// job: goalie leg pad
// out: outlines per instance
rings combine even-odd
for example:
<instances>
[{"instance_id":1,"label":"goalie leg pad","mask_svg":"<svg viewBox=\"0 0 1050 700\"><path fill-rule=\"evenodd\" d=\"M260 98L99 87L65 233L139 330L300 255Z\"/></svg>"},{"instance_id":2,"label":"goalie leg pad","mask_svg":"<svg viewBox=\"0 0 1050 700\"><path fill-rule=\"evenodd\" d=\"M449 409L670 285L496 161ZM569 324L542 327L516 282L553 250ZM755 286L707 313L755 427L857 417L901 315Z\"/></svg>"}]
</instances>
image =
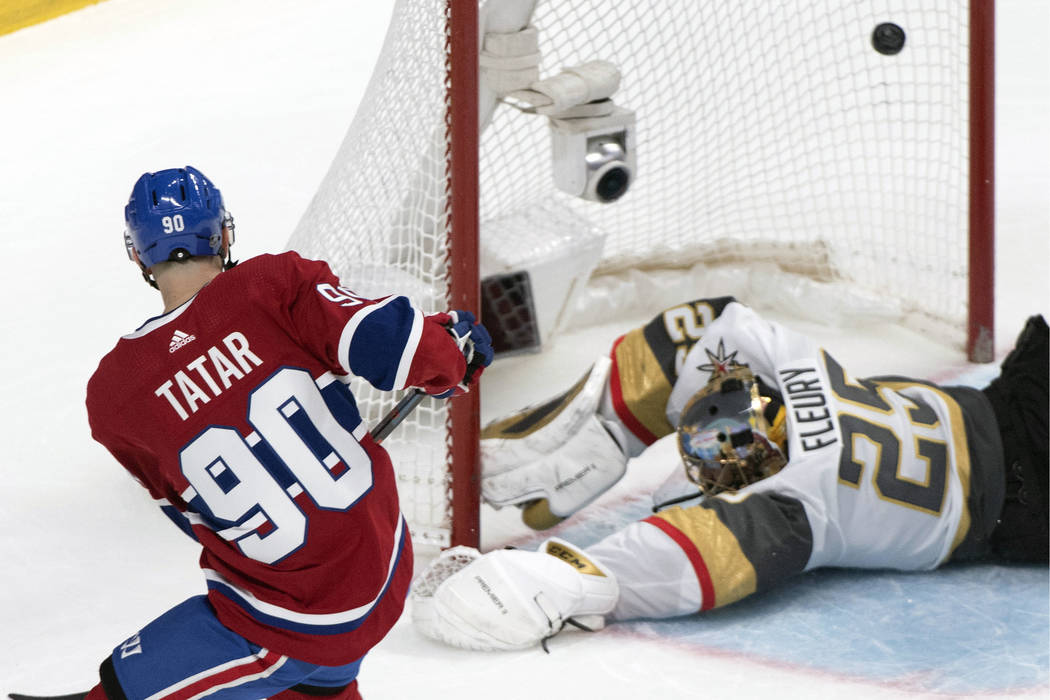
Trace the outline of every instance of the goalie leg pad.
<instances>
[{"instance_id":1,"label":"goalie leg pad","mask_svg":"<svg viewBox=\"0 0 1050 700\"><path fill-rule=\"evenodd\" d=\"M598 562L566 542L551 538L535 552L520 550L498 550L479 557L450 575L427 596L425 591L413 592L413 623L426 636L457 647L478 650L511 650L528 648L557 633L569 618L602 619L615 605L620 593L616 579Z\"/></svg>"},{"instance_id":2,"label":"goalie leg pad","mask_svg":"<svg viewBox=\"0 0 1050 700\"><path fill-rule=\"evenodd\" d=\"M481 442L482 478L482 497L493 506L518 505L539 499L547 499L552 514L566 518L592 501L618 481L626 470L627 456L596 413L611 369L609 357L601 357L594 365L588 375L564 395L541 406L530 408L485 428Z\"/></svg>"}]
</instances>

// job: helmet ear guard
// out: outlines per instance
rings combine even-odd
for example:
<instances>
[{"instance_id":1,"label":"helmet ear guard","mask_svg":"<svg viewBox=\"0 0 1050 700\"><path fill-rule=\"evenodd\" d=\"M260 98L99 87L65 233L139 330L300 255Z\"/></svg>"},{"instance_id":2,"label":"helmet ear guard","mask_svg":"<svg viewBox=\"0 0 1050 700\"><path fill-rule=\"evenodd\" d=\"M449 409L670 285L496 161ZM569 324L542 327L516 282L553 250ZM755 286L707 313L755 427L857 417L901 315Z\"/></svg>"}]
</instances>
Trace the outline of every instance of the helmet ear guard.
<instances>
[{"instance_id":1,"label":"helmet ear guard","mask_svg":"<svg viewBox=\"0 0 1050 700\"><path fill-rule=\"evenodd\" d=\"M677 429L678 446L688 479L699 486L705 494L712 495L726 491L732 492L776 473L787 464L783 403L776 391L766 386L746 367L739 366L722 373L714 373L708 382L684 407Z\"/></svg>"}]
</instances>

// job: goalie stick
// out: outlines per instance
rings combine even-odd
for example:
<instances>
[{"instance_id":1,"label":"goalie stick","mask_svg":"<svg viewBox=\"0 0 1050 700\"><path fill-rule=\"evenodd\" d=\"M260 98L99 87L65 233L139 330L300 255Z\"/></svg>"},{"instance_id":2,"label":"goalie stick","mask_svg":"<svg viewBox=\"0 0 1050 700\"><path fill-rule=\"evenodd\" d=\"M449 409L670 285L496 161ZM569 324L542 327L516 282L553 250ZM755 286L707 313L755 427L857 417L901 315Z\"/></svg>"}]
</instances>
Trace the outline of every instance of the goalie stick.
<instances>
[{"instance_id":1,"label":"goalie stick","mask_svg":"<svg viewBox=\"0 0 1050 700\"><path fill-rule=\"evenodd\" d=\"M376 443L381 443L419 404L427 395L423 390L416 388L401 399L376 425L372 430L371 434ZM7 694L10 700L84 700L88 692L61 695L30 695L14 693Z\"/></svg>"}]
</instances>

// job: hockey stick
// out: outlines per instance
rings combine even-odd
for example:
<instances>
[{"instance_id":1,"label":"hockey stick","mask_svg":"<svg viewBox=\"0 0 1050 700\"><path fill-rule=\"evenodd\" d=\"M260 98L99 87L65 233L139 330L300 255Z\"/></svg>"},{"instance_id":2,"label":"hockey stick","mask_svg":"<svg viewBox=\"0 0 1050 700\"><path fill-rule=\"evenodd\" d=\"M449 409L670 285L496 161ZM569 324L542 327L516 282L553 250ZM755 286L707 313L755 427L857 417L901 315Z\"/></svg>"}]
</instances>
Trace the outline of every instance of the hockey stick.
<instances>
[{"instance_id":1,"label":"hockey stick","mask_svg":"<svg viewBox=\"0 0 1050 700\"><path fill-rule=\"evenodd\" d=\"M371 432L371 436L376 443L381 443L419 404L427 395L422 389L416 388L404 397L375 425ZM11 700L84 700L87 692L64 695L48 696L38 696L12 693L7 696Z\"/></svg>"},{"instance_id":2,"label":"hockey stick","mask_svg":"<svg viewBox=\"0 0 1050 700\"><path fill-rule=\"evenodd\" d=\"M381 443L418 405L427 394L422 389L416 388L404 397L375 425L371 432L371 436L376 443Z\"/></svg>"}]
</instances>

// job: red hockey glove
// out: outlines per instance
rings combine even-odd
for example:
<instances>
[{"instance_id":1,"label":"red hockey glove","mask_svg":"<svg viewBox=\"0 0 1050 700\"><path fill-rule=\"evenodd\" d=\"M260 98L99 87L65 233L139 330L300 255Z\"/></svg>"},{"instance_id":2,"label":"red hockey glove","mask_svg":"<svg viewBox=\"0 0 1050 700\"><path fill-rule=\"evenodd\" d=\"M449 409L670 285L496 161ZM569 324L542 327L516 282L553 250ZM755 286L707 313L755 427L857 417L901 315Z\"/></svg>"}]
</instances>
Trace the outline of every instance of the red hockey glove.
<instances>
[{"instance_id":1,"label":"red hockey glove","mask_svg":"<svg viewBox=\"0 0 1050 700\"><path fill-rule=\"evenodd\" d=\"M471 384L475 383L483 371L493 360L494 352L490 335L483 325L476 322L473 314L467 311L458 310L434 315L432 319L442 324L453 338L463 354L467 364L465 373L461 381L455 386L442 393L434 396L442 399L460 395L469 391Z\"/></svg>"}]
</instances>

